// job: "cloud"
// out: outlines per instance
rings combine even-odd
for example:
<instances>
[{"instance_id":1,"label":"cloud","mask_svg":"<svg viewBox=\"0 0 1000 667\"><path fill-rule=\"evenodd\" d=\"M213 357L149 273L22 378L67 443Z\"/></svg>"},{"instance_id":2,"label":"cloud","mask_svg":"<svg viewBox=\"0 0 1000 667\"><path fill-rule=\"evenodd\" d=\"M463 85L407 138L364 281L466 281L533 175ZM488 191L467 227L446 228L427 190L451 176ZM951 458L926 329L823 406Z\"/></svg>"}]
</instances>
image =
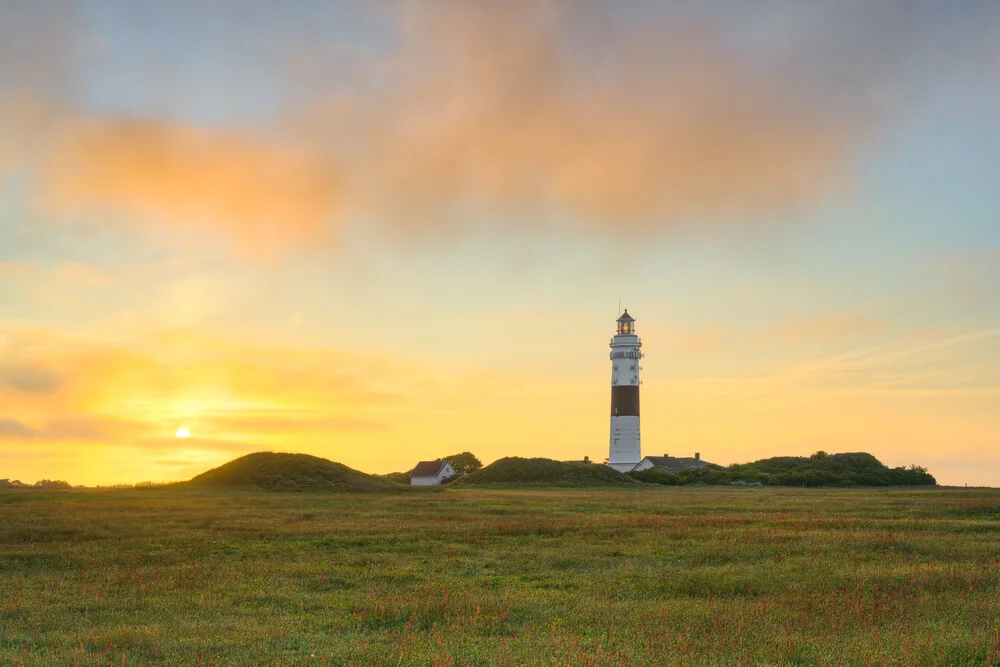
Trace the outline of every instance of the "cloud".
<instances>
[{"instance_id":1,"label":"cloud","mask_svg":"<svg viewBox=\"0 0 1000 667\"><path fill-rule=\"evenodd\" d=\"M728 4L608 6L600 3L511 1L500 3L405 3L387 14L394 20L387 42L372 38L348 57L311 34L290 32L271 51L288 62L287 98L272 123L208 127L170 117L148 118L93 114L65 93L46 92L74 71L72 50L54 49L41 72L22 66L5 66L21 104L0 119L0 132L23 143L8 163L31 166L39 208L60 220L89 216L150 229L169 228L231 240L244 252L258 255L320 247L371 221L402 236L466 233L492 224L512 228L560 227L615 239L687 224L788 216L851 184L850 159L880 125L906 108L921 85L973 64L991 38L989 2L966 12L942 12L929 5L850 3L780 3L750 12ZM58 39L18 12L11 21L42 42L21 39L15 53L43 51ZM258 13L243 25L249 37L272 35ZM203 45L174 65L194 76ZM205 20L209 33L230 24L192 13L187 20ZM69 24L93 27L77 16Z\"/></svg>"},{"instance_id":2,"label":"cloud","mask_svg":"<svg viewBox=\"0 0 1000 667\"><path fill-rule=\"evenodd\" d=\"M9 437L16 439L29 439L42 442L120 442L149 428L150 424L134 420L129 420L97 414L59 414L42 420L25 422L10 420L0 421L0 438Z\"/></svg>"},{"instance_id":3,"label":"cloud","mask_svg":"<svg viewBox=\"0 0 1000 667\"><path fill-rule=\"evenodd\" d=\"M942 281L948 291L948 297L951 302L971 301L978 304L982 303L996 305L996 295L1000 289L1000 249L986 248L979 248L963 252L943 254L931 260L925 267L925 273L938 280Z\"/></svg>"},{"instance_id":4,"label":"cloud","mask_svg":"<svg viewBox=\"0 0 1000 667\"><path fill-rule=\"evenodd\" d=\"M387 429L389 425L386 421L354 417L332 417L300 412L276 411L268 411L263 413L236 415L228 415L213 417L205 422L213 428L223 432L248 434L280 432L285 433L317 432L328 433L337 433L380 430Z\"/></svg>"},{"instance_id":5,"label":"cloud","mask_svg":"<svg viewBox=\"0 0 1000 667\"><path fill-rule=\"evenodd\" d=\"M841 186L845 176L845 157L857 134L853 118L826 114L788 88L780 73L749 68L712 33L703 30L694 38L669 22L636 32L601 32L602 9L580 12L566 3L510 3L409 6L402 14L402 45L386 76L392 83L376 98L351 101L365 115L355 123L368 150L356 169L357 196L365 206L382 212L395 229L411 234L493 222L490 217L525 220L505 225L543 226L568 217L574 226L603 235L662 228L698 218L719 218L794 210ZM339 117L324 125L320 119L314 131L334 142L343 129ZM600 57L595 57L588 39L600 41Z\"/></svg>"},{"instance_id":6,"label":"cloud","mask_svg":"<svg viewBox=\"0 0 1000 667\"><path fill-rule=\"evenodd\" d=\"M797 367L792 374L802 386L833 391L870 392L899 396L903 395L949 397L1000 397L1000 386L994 368L983 360L997 359L1000 352L1000 328L987 328L959 333L929 332L925 335L905 337L887 344L856 350L806 363Z\"/></svg>"},{"instance_id":7,"label":"cloud","mask_svg":"<svg viewBox=\"0 0 1000 667\"><path fill-rule=\"evenodd\" d=\"M40 196L45 207L67 217L85 212L114 216L134 224L164 224L233 236L242 249L256 253L280 251L290 238L299 244L323 243L337 231L343 186L337 172L319 156L286 143L278 143L245 134L212 131L147 120L89 120L64 120L39 166L45 182Z\"/></svg>"},{"instance_id":8,"label":"cloud","mask_svg":"<svg viewBox=\"0 0 1000 667\"><path fill-rule=\"evenodd\" d=\"M59 386L60 382L59 376L49 369L39 366L27 364L21 365L0 365L0 384L16 391L35 394L49 394Z\"/></svg>"},{"instance_id":9,"label":"cloud","mask_svg":"<svg viewBox=\"0 0 1000 667\"><path fill-rule=\"evenodd\" d=\"M316 348L251 346L183 331L160 332L126 346L89 341L46 330L13 329L5 331L4 365L0 370L0 404L18 419L5 427L7 435L55 440L134 441L172 433L183 424L206 438L231 439L232 434L266 436L296 432L350 432L382 429L384 421L366 412L400 407L406 388L419 380L409 364L371 355Z\"/></svg>"},{"instance_id":10,"label":"cloud","mask_svg":"<svg viewBox=\"0 0 1000 667\"><path fill-rule=\"evenodd\" d=\"M60 98L65 94L70 84L74 60L83 46L81 26L87 23L78 3L65 0L48 0L44 3L22 2L5 2L0 8L0 92L13 91Z\"/></svg>"},{"instance_id":11,"label":"cloud","mask_svg":"<svg viewBox=\"0 0 1000 667\"><path fill-rule=\"evenodd\" d=\"M0 437L7 437L24 438L31 437L33 430L26 425L18 421L9 419L0 419Z\"/></svg>"},{"instance_id":12,"label":"cloud","mask_svg":"<svg viewBox=\"0 0 1000 667\"><path fill-rule=\"evenodd\" d=\"M18 167L35 146L33 139L42 130L40 122L54 106L73 106L72 91L73 74L83 49L86 21L77 2L70 0L53 0L45 3L25 2L6 2L0 5L0 186L6 173Z\"/></svg>"},{"instance_id":13,"label":"cloud","mask_svg":"<svg viewBox=\"0 0 1000 667\"><path fill-rule=\"evenodd\" d=\"M112 282L109 276L89 265L76 262L64 262L49 264L21 261L0 261L0 292L6 287L11 294L21 297L30 297L33 301L61 306L79 300L85 291L106 286Z\"/></svg>"},{"instance_id":14,"label":"cloud","mask_svg":"<svg viewBox=\"0 0 1000 667\"><path fill-rule=\"evenodd\" d=\"M214 437L192 437L182 440L172 436L168 437L152 437L135 440L131 443L141 450L176 453L181 450L189 455L188 464L193 460L203 460L217 455L223 453L243 453L262 449L261 443L250 440ZM163 463L161 459L156 463Z\"/></svg>"},{"instance_id":15,"label":"cloud","mask_svg":"<svg viewBox=\"0 0 1000 667\"><path fill-rule=\"evenodd\" d=\"M733 334L720 325L708 325L706 326L689 328L669 327L651 327L651 332L656 336L661 337L666 348L682 354L686 357L695 356L714 355L718 353L720 349L731 343Z\"/></svg>"},{"instance_id":16,"label":"cloud","mask_svg":"<svg viewBox=\"0 0 1000 667\"><path fill-rule=\"evenodd\" d=\"M865 315L853 314L839 314L808 319L792 321L781 323L771 328L762 334L764 338L774 341L786 342L809 342L829 340L839 340L864 334L877 333L886 329L886 325Z\"/></svg>"}]
</instances>

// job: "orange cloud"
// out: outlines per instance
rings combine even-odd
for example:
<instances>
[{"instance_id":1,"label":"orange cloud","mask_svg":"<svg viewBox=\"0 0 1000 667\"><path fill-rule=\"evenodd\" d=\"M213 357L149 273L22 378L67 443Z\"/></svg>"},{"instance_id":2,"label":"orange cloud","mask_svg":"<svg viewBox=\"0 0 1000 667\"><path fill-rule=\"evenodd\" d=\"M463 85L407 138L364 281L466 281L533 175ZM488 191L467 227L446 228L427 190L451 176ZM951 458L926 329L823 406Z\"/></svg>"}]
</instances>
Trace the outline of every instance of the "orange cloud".
<instances>
[{"instance_id":1,"label":"orange cloud","mask_svg":"<svg viewBox=\"0 0 1000 667\"><path fill-rule=\"evenodd\" d=\"M26 296L39 303L61 305L68 303L79 297L81 290L105 286L112 281L107 275L87 264L72 262L62 262L52 265L44 265L33 262L0 262L0 291L6 286L11 292L23 297Z\"/></svg>"},{"instance_id":2,"label":"orange cloud","mask_svg":"<svg viewBox=\"0 0 1000 667\"><path fill-rule=\"evenodd\" d=\"M87 211L100 214L114 214L136 224L160 223L233 235L245 250L268 253L290 241L305 244L325 241L337 228L343 188L335 171L316 154L307 153L290 145L244 134L219 132L144 120L108 121L72 120L60 125L41 166L45 185L41 194L45 206L67 215Z\"/></svg>"},{"instance_id":3,"label":"orange cloud","mask_svg":"<svg viewBox=\"0 0 1000 667\"><path fill-rule=\"evenodd\" d=\"M649 327L649 333L662 340L662 344L665 349L688 356L696 356L714 354L731 341L733 334L720 325L710 325L695 328L661 327Z\"/></svg>"},{"instance_id":4,"label":"orange cloud","mask_svg":"<svg viewBox=\"0 0 1000 667\"><path fill-rule=\"evenodd\" d=\"M841 314L781 323L766 331L763 337L784 342L808 342L840 339L863 334L877 333L886 329L886 325L867 316L855 314Z\"/></svg>"},{"instance_id":5,"label":"orange cloud","mask_svg":"<svg viewBox=\"0 0 1000 667\"><path fill-rule=\"evenodd\" d=\"M0 439L35 440L45 442L91 442L96 441L119 442L149 430L150 424L139 421L120 419L103 415L64 415L41 420L31 419L24 422L12 419L0 419Z\"/></svg>"},{"instance_id":6,"label":"orange cloud","mask_svg":"<svg viewBox=\"0 0 1000 667\"><path fill-rule=\"evenodd\" d=\"M286 12L251 11L242 24L248 39L291 35L285 44L268 41L269 66L254 74L285 78L266 89L286 92L268 127L199 128L166 119L87 118L74 99L84 55L108 36L89 34L86 11L52 13L23 2L0 21L0 79L9 82L0 105L0 171L30 163L48 211L71 218L87 212L132 223L209 231L258 254L313 247L355 225L376 223L410 236L461 233L488 225L519 227L563 225L617 240L639 230L658 232L682 223L789 216L848 184L851 158L858 145L934 78L979 71L995 60L995 10L985 2L957 17L943 11L911 12L889 3L875 10L864 3L801 3L749 10L698 3L631 7L569 0L495 2L404 3L372 10L387 34L349 46L316 39L314 32L274 31L269 22L287 19ZM177 65L181 73L234 35L225 28ZM938 68L925 68L927 52L951 53ZM184 19L196 23L214 12L207 8ZM184 98L183 79L174 97ZM159 71L149 85L162 85Z\"/></svg>"},{"instance_id":7,"label":"orange cloud","mask_svg":"<svg viewBox=\"0 0 1000 667\"><path fill-rule=\"evenodd\" d=\"M318 432L327 434L348 432L380 430L387 428L386 422L376 419L353 417L344 417L338 418L326 416L320 411L283 411L279 410L260 413L216 416L203 421L213 429L221 432L246 434L279 432L284 433Z\"/></svg>"},{"instance_id":8,"label":"orange cloud","mask_svg":"<svg viewBox=\"0 0 1000 667\"><path fill-rule=\"evenodd\" d=\"M162 415L172 410L171 406L202 405L207 410L229 412L231 405L249 405L257 407L320 407L330 410L356 407L393 405L399 397L387 388L400 375L391 371L392 362L375 355L350 354L331 350L246 346L189 332L162 332L127 347L76 339L47 330L9 330L2 347L4 363L0 367L0 397L16 400L23 409L150 410ZM364 378L377 375L384 384L377 388L370 387ZM385 372L371 373L372 368L381 368Z\"/></svg>"},{"instance_id":9,"label":"orange cloud","mask_svg":"<svg viewBox=\"0 0 1000 667\"><path fill-rule=\"evenodd\" d=\"M782 68L754 68L726 48L723 41L703 26L661 24L643 34L603 31L600 11L579 12L573 3L504 2L408 5L399 12L400 42L396 52L376 54L360 65L357 80L378 79L383 85L339 91L323 88L300 91L307 102L267 128L206 129L160 120L83 117L63 104L45 113L9 113L0 125L28 130L33 140L18 150L16 162L32 164L39 181L38 204L56 217L101 216L148 228L156 225L232 238L246 253L269 254L335 240L346 226L372 220L403 234L437 234L496 224L530 227L563 223L612 237L638 230L658 230L688 221L785 212L807 206L844 183L846 157L868 124L845 114L832 114L790 85ZM600 58L592 52L590 39L602 40ZM313 55L320 63L330 56L317 48ZM295 58L310 47L294 46Z\"/></svg>"},{"instance_id":10,"label":"orange cloud","mask_svg":"<svg viewBox=\"0 0 1000 667\"><path fill-rule=\"evenodd\" d=\"M533 223L564 213L606 233L669 225L691 217L786 210L810 203L843 181L844 157L859 129L843 119L833 119L789 90L780 73L752 70L705 31L692 38L662 25L644 35L601 33L603 60L594 64L574 39L575 7L565 3L516 3L425 5L404 14L407 45L396 64L400 79L380 121L374 179L379 186L388 178L395 201L405 210L452 211L460 221L470 205L480 203L532 213ZM433 225L441 216L425 215L422 219Z\"/></svg>"}]
</instances>

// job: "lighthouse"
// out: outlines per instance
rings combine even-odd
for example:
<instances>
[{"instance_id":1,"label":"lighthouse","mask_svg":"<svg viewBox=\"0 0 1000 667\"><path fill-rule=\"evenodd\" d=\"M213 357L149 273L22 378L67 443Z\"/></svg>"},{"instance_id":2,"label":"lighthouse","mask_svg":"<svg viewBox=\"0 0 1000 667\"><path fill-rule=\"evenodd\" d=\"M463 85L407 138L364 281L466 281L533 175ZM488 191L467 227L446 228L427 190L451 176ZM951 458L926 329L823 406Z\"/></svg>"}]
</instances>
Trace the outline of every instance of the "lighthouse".
<instances>
[{"instance_id":1,"label":"lighthouse","mask_svg":"<svg viewBox=\"0 0 1000 667\"><path fill-rule=\"evenodd\" d=\"M618 319L616 335L610 340L612 369L611 390L610 449L608 465L621 472L631 471L641 460L639 405L639 378L642 340L635 334L635 321L626 310Z\"/></svg>"}]
</instances>

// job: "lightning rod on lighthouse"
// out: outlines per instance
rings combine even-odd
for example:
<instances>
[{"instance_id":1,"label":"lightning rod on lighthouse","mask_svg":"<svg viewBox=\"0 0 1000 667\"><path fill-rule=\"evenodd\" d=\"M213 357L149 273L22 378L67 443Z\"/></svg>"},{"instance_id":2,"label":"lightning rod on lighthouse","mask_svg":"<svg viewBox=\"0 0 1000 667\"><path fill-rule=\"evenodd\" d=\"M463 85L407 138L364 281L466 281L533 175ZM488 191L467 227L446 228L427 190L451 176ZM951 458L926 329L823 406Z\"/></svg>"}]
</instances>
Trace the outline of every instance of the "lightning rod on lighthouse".
<instances>
[{"instance_id":1,"label":"lightning rod on lighthouse","mask_svg":"<svg viewBox=\"0 0 1000 667\"><path fill-rule=\"evenodd\" d=\"M642 340L635 334L635 319L631 317L626 309L617 322L617 333L610 341L612 366L611 391L610 448L608 465L621 472L631 471L641 460L639 404L639 378Z\"/></svg>"}]
</instances>

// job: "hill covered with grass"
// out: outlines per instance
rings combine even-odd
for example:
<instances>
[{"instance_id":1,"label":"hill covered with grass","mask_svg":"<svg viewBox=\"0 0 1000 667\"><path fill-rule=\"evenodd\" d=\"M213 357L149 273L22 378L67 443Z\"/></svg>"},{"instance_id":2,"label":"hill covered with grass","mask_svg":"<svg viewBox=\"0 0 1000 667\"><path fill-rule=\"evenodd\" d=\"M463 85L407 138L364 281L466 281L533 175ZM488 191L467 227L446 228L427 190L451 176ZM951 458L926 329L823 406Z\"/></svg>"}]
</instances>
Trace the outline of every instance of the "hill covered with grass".
<instances>
[{"instance_id":1,"label":"hill covered with grass","mask_svg":"<svg viewBox=\"0 0 1000 667\"><path fill-rule=\"evenodd\" d=\"M506 457L467 475L455 483L456 486L528 485L541 486L577 487L600 486L632 486L637 484L636 480L605 465L578 463L567 463L544 458L536 458Z\"/></svg>"},{"instance_id":2,"label":"hill covered with grass","mask_svg":"<svg viewBox=\"0 0 1000 667\"><path fill-rule=\"evenodd\" d=\"M656 468L628 474L641 482L671 485L700 484L757 484L773 486L839 487L862 486L911 486L936 485L936 480L926 469L919 466L889 468L872 455L865 452L832 454L820 451L809 457L774 457L743 464L733 464L725 468L719 467L680 470L675 473Z\"/></svg>"},{"instance_id":3,"label":"hill covered with grass","mask_svg":"<svg viewBox=\"0 0 1000 667\"><path fill-rule=\"evenodd\" d=\"M192 478L189 484L203 486L247 487L278 491L338 491L361 492L396 491L403 488L398 484L376 476L369 475L329 460L305 454L259 452L244 456Z\"/></svg>"}]
</instances>

